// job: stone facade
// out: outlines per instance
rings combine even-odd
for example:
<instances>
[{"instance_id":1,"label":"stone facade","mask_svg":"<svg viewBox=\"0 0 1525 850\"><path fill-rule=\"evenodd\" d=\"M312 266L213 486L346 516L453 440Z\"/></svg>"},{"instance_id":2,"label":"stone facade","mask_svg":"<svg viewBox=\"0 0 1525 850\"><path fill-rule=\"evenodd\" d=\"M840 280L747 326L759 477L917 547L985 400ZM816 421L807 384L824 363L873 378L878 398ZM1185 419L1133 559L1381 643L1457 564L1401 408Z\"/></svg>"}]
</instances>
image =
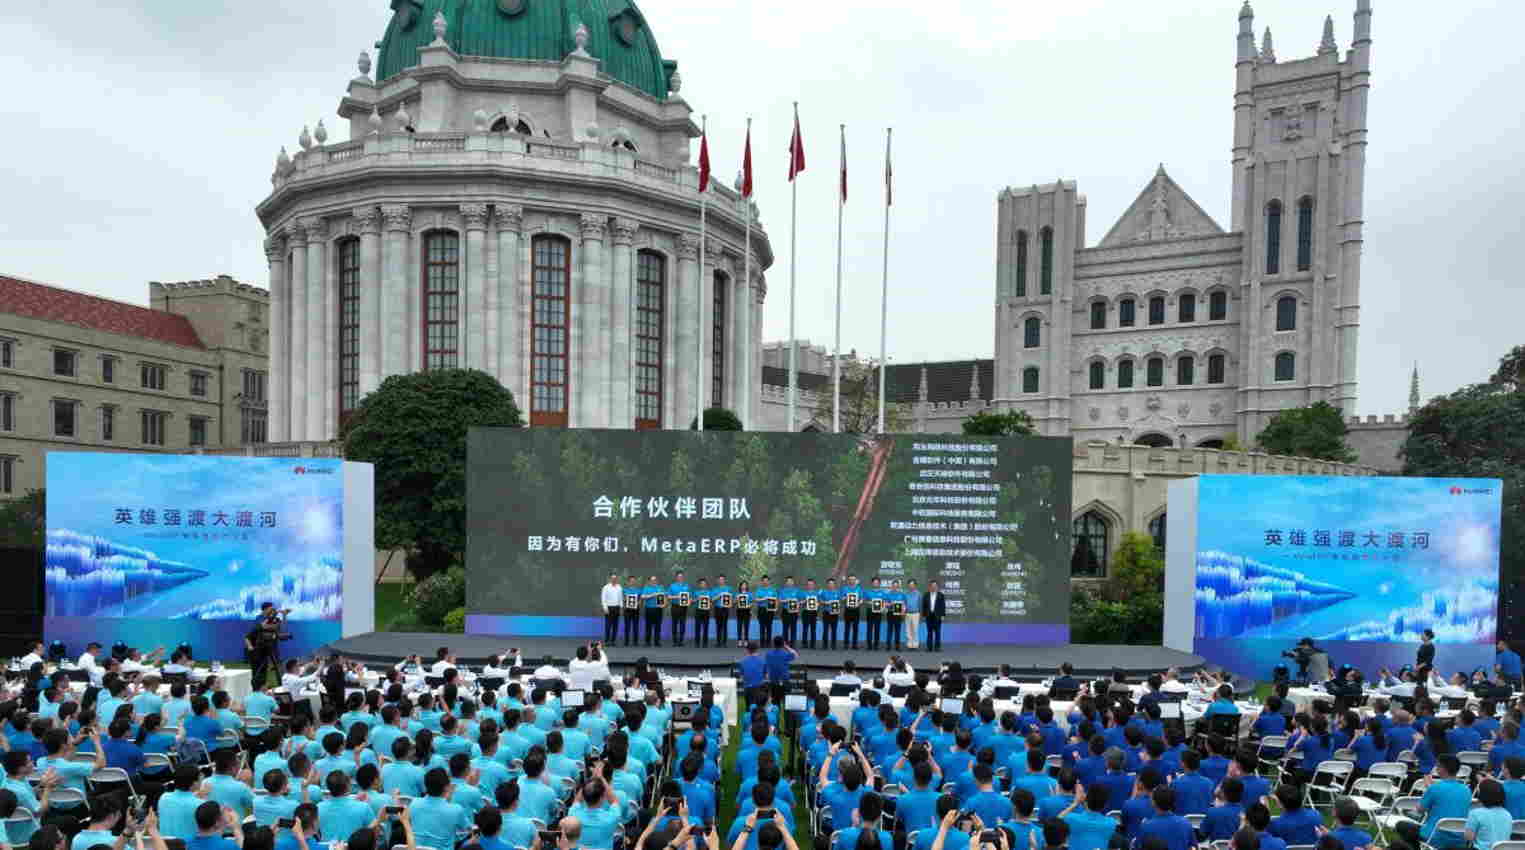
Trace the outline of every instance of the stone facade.
<instances>
[{"instance_id":1,"label":"stone facade","mask_svg":"<svg viewBox=\"0 0 1525 850\"><path fill-rule=\"evenodd\" d=\"M265 339L267 292L222 276L212 280L149 284L150 309L18 279L0 277L0 478L0 498L20 496L45 484L46 451L182 452L199 449L218 450L264 439Z\"/></svg>"}]
</instances>

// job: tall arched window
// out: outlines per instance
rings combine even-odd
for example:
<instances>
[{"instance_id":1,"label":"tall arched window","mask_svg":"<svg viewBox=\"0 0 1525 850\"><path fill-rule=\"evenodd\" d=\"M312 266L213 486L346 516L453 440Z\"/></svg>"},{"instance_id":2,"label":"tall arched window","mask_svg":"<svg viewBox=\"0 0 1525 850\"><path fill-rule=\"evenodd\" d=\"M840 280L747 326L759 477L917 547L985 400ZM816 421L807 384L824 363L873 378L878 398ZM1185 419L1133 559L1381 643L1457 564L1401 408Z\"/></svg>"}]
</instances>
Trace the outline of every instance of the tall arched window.
<instances>
[{"instance_id":1,"label":"tall arched window","mask_svg":"<svg viewBox=\"0 0 1525 850\"><path fill-rule=\"evenodd\" d=\"M459 343L459 308L460 286L459 235L450 231L435 231L424 234L424 353L423 364L425 370L454 368L458 365Z\"/></svg>"},{"instance_id":2,"label":"tall arched window","mask_svg":"<svg viewBox=\"0 0 1525 850\"><path fill-rule=\"evenodd\" d=\"M1279 260L1281 233L1282 204L1279 200L1273 200L1266 206L1266 274L1279 274Z\"/></svg>"},{"instance_id":3,"label":"tall arched window","mask_svg":"<svg viewBox=\"0 0 1525 850\"><path fill-rule=\"evenodd\" d=\"M1291 331L1296 329L1297 321L1297 299L1291 295L1278 298L1276 305L1276 331Z\"/></svg>"},{"instance_id":4,"label":"tall arched window","mask_svg":"<svg viewBox=\"0 0 1525 850\"><path fill-rule=\"evenodd\" d=\"M1298 217L1297 248L1297 270L1302 271L1308 271L1311 267L1313 244L1313 198L1305 196L1298 203L1297 213Z\"/></svg>"},{"instance_id":5,"label":"tall arched window","mask_svg":"<svg viewBox=\"0 0 1525 850\"><path fill-rule=\"evenodd\" d=\"M716 271L713 276L712 313L712 329L711 407L723 407L725 400L724 388L725 384L726 350L726 313L728 285L728 279L722 272Z\"/></svg>"},{"instance_id":6,"label":"tall arched window","mask_svg":"<svg viewBox=\"0 0 1525 850\"><path fill-rule=\"evenodd\" d=\"M1208 361L1208 365L1207 384L1221 384L1225 382L1226 370L1226 357L1222 354L1214 354L1209 356Z\"/></svg>"},{"instance_id":7,"label":"tall arched window","mask_svg":"<svg viewBox=\"0 0 1525 850\"><path fill-rule=\"evenodd\" d=\"M635 400L636 406L634 428L639 429L656 429L661 427L663 404L663 337L665 306L665 260L661 255L648 251L640 251L637 256L635 336Z\"/></svg>"},{"instance_id":8,"label":"tall arched window","mask_svg":"<svg viewBox=\"0 0 1525 850\"><path fill-rule=\"evenodd\" d=\"M1047 295L1052 294L1053 248L1053 229L1046 226L1040 231L1040 294Z\"/></svg>"},{"instance_id":9,"label":"tall arched window","mask_svg":"<svg viewBox=\"0 0 1525 850\"><path fill-rule=\"evenodd\" d=\"M1100 361L1095 361L1089 364L1089 385L1090 389L1095 390L1103 389L1105 384L1105 364Z\"/></svg>"},{"instance_id":10,"label":"tall arched window","mask_svg":"<svg viewBox=\"0 0 1525 850\"><path fill-rule=\"evenodd\" d=\"M1148 304L1148 323L1151 325L1159 325L1165 323L1166 307L1165 298L1161 296L1150 297Z\"/></svg>"},{"instance_id":11,"label":"tall arched window","mask_svg":"<svg viewBox=\"0 0 1525 850\"><path fill-rule=\"evenodd\" d=\"M1178 371L1177 378L1177 384L1183 386L1189 386L1194 384L1194 368L1195 364L1194 357L1188 355L1180 357L1177 362Z\"/></svg>"},{"instance_id":12,"label":"tall arched window","mask_svg":"<svg viewBox=\"0 0 1525 850\"><path fill-rule=\"evenodd\" d=\"M1119 314L1118 323L1119 327L1134 327L1136 319L1136 301L1133 297L1124 298L1119 301Z\"/></svg>"},{"instance_id":13,"label":"tall arched window","mask_svg":"<svg viewBox=\"0 0 1525 850\"><path fill-rule=\"evenodd\" d=\"M1071 571L1072 577L1105 577L1109 544L1109 526L1105 518L1097 511L1088 511L1072 521L1072 548Z\"/></svg>"},{"instance_id":14,"label":"tall arched window","mask_svg":"<svg viewBox=\"0 0 1525 850\"><path fill-rule=\"evenodd\" d=\"M1226 291L1220 290L1209 293L1209 321L1225 320L1227 312L1228 295Z\"/></svg>"},{"instance_id":15,"label":"tall arched window","mask_svg":"<svg viewBox=\"0 0 1525 850\"><path fill-rule=\"evenodd\" d=\"M1132 388L1134 383L1134 361L1130 359L1120 360L1117 367L1117 388Z\"/></svg>"},{"instance_id":16,"label":"tall arched window","mask_svg":"<svg viewBox=\"0 0 1525 850\"><path fill-rule=\"evenodd\" d=\"M1039 392L1040 382L1040 370L1036 367L1027 367L1023 369L1022 378L1022 392L1027 393L1035 393Z\"/></svg>"},{"instance_id":17,"label":"tall arched window","mask_svg":"<svg viewBox=\"0 0 1525 850\"><path fill-rule=\"evenodd\" d=\"M1107 304L1103 301L1094 301L1090 306L1090 325L1093 330L1105 329L1107 317Z\"/></svg>"},{"instance_id":18,"label":"tall arched window","mask_svg":"<svg viewBox=\"0 0 1525 850\"><path fill-rule=\"evenodd\" d=\"M1024 322L1024 348L1036 348L1040 346L1041 342L1041 320L1037 317L1028 317Z\"/></svg>"},{"instance_id":19,"label":"tall arched window","mask_svg":"<svg viewBox=\"0 0 1525 850\"><path fill-rule=\"evenodd\" d=\"M1015 295L1019 297L1025 297L1027 292L1028 249L1028 233L1024 230L1018 230L1016 238L1016 268Z\"/></svg>"},{"instance_id":20,"label":"tall arched window","mask_svg":"<svg viewBox=\"0 0 1525 850\"><path fill-rule=\"evenodd\" d=\"M539 235L532 239L532 328L531 405L530 424L563 427L568 424L570 275L570 241L561 236Z\"/></svg>"},{"instance_id":21,"label":"tall arched window","mask_svg":"<svg viewBox=\"0 0 1525 850\"><path fill-rule=\"evenodd\" d=\"M1162 513L1148 522L1148 532L1157 550L1162 553L1166 551L1167 539L1167 517L1166 513Z\"/></svg>"},{"instance_id":22,"label":"tall arched window","mask_svg":"<svg viewBox=\"0 0 1525 850\"><path fill-rule=\"evenodd\" d=\"M1274 380L1279 381L1295 381L1296 370L1295 363L1295 354L1291 352L1281 352L1275 355L1274 364Z\"/></svg>"},{"instance_id":23,"label":"tall arched window","mask_svg":"<svg viewBox=\"0 0 1525 850\"><path fill-rule=\"evenodd\" d=\"M359 383L358 379L360 323L360 279L359 238L348 238L337 244L337 271L339 287L338 384L338 408L341 423L358 404Z\"/></svg>"},{"instance_id":24,"label":"tall arched window","mask_svg":"<svg viewBox=\"0 0 1525 850\"><path fill-rule=\"evenodd\" d=\"M1195 321L1196 297L1194 293L1184 293L1179 296L1178 307L1178 322L1183 323L1190 323Z\"/></svg>"},{"instance_id":25,"label":"tall arched window","mask_svg":"<svg viewBox=\"0 0 1525 850\"><path fill-rule=\"evenodd\" d=\"M532 135L532 131L529 125L522 119L518 119L511 128L506 117L499 117L490 128L491 132L500 133L512 132L523 135Z\"/></svg>"},{"instance_id":26,"label":"tall arched window","mask_svg":"<svg viewBox=\"0 0 1525 850\"><path fill-rule=\"evenodd\" d=\"M1163 357L1151 357L1146 362L1146 384L1150 387L1158 387L1163 385L1164 366L1165 362Z\"/></svg>"},{"instance_id":27,"label":"tall arched window","mask_svg":"<svg viewBox=\"0 0 1525 850\"><path fill-rule=\"evenodd\" d=\"M1160 433L1154 432L1144 434L1135 439L1134 444L1155 448L1169 448L1175 446L1170 437Z\"/></svg>"}]
</instances>

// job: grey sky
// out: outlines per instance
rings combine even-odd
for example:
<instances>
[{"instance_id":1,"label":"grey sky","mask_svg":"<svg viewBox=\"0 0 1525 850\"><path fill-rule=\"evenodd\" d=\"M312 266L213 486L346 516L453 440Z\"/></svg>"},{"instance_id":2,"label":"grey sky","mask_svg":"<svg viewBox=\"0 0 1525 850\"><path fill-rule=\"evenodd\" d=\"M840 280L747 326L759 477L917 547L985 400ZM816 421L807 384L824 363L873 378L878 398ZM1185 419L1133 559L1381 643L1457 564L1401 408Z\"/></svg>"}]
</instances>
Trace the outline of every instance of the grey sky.
<instances>
[{"instance_id":1,"label":"grey sky","mask_svg":"<svg viewBox=\"0 0 1525 850\"><path fill-rule=\"evenodd\" d=\"M991 356L996 193L1004 186L1076 178L1089 201L1088 244L1100 239L1161 163L1222 226L1227 226L1236 0L1069 0L1065 2L862 0L643 0L642 7L665 55L680 62L687 101L709 117L712 159L727 182L739 164L745 116L752 114L757 198L778 259L770 272L765 337L782 339L787 329L789 190L786 175L791 100L799 99L809 167L799 184L798 335L830 346L838 123L848 124L850 201L847 206L844 347L877 353L884 126L895 126L896 199L891 230L890 355L896 361ZM253 207L269 190L268 178L279 146L294 150L301 127L325 116L335 142L347 134L333 113L361 49L379 39L390 13L386 0L146 0L129 9L45 2L0 8L7 46L0 54L0 75L12 83L0 105L6 167L0 175L0 271L144 304L147 280L197 279L222 272L264 286L267 274ZM1516 41L1525 13L1499 3L1375 1L1359 376L1361 414L1403 410L1410 364L1420 361L1426 397L1484 377L1500 354L1522 341L1525 288L1515 259L1525 241L1525 119L1518 91L1525 69ZM1313 54L1325 14L1332 13L1341 50L1348 48L1354 0L1258 0L1256 30L1271 26L1279 58Z\"/></svg>"}]
</instances>

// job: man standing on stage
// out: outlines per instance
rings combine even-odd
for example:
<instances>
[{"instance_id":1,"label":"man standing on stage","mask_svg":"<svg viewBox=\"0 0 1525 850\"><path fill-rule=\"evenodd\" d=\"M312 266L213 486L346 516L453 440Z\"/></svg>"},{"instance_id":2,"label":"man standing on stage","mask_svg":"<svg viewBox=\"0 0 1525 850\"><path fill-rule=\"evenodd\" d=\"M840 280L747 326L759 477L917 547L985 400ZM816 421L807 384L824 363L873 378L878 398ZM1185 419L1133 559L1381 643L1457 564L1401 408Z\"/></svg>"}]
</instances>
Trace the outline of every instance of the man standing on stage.
<instances>
[{"instance_id":1,"label":"man standing on stage","mask_svg":"<svg viewBox=\"0 0 1525 850\"><path fill-rule=\"evenodd\" d=\"M694 595L694 603L695 645L702 648L709 647L709 626L713 605L713 596L714 592L709 586L708 579L700 577Z\"/></svg>"},{"instance_id":2,"label":"man standing on stage","mask_svg":"<svg viewBox=\"0 0 1525 850\"><path fill-rule=\"evenodd\" d=\"M249 662L253 668L252 681L264 682L271 668L279 669L278 645L281 635L282 622L281 617L290 612L276 609L273 603L267 601L261 604L260 613L246 639L246 649L249 654Z\"/></svg>"},{"instance_id":3,"label":"man standing on stage","mask_svg":"<svg viewBox=\"0 0 1525 850\"><path fill-rule=\"evenodd\" d=\"M606 644L614 644L618 639L620 615L623 603L623 594L618 574L611 574L608 581L601 591L600 605L605 619L604 640Z\"/></svg>"},{"instance_id":4,"label":"man standing on stage","mask_svg":"<svg viewBox=\"0 0 1525 850\"><path fill-rule=\"evenodd\" d=\"M904 596L906 605L905 624L905 645L907 649L912 650L919 648L919 639L921 603L921 593L916 580L910 579Z\"/></svg>"},{"instance_id":5,"label":"man standing on stage","mask_svg":"<svg viewBox=\"0 0 1525 850\"><path fill-rule=\"evenodd\" d=\"M627 574L622 589L622 598L624 622L624 646L629 647L639 645L639 627L641 590L633 574Z\"/></svg>"},{"instance_id":6,"label":"man standing on stage","mask_svg":"<svg viewBox=\"0 0 1525 850\"><path fill-rule=\"evenodd\" d=\"M1420 667L1434 667L1436 649L1434 642L1434 632L1426 627L1421 634L1421 644L1416 655L1416 669Z\"/></svg>"},{"instance_id":7,"label":"man standing on stage","mask_svg":"<svg viewBox=\"0 0 1525 850\"><path fill-rule=\"evenodd\" d=\"M934 652L941 650L942 640L941 630L946 611L946 603L945 596L940 591L939 583L934 580L929 582L928 591L922 596L921 608L927 622L927 651Z\"/></svg>"},{"instance_id":8,"label":"man standing on stage","mask_svg":"<svg viewBox=\"0 0 1525 850\"><path fill-rule=\"evenodd\" d=\"M782 637L791 646L798 641L798 622L800 613L802 593L795 585L795 579L792 575L786 577L784 586L779 591L779 598L782 609Z\"/></svg>"},{"instance_id":9,"label":"man standing on stage","mask_svg":"<svg viewBox=\"0 0 1525 850\"><path fill-rule=\"evenodd\" d=\"M678 570L668 591L671 608L671 637L673 646L681 647L684 643L691 599L691 592L683 570Z\"/></svg>"},{"instance_id":10,"label":"man standing on stage","mask_svg":"<svg viewBox=\"0 0 1525 850\"><path fill-rule=\"evenodd\" d=\"M733 603L733 597L731 589L727 584L727 579L723 574L716 577L715 585L712 592L715 626L715 642L717 646L725 646L730 644L729 620Z\"/></svg>"},{"instance_id":11,"label":"man standing on stage","mask_svg":"<svg viewBox=\"0 0 1525 850\"><path fill-rule=\"evenodd\" d=\"M880 577L876 576L871 579L871 586L864 595L867 601L868 609L865 615L867 626L867 646L870 651L881 649L883 621L886 607L886 593L881 587Z\"/></svg>"},{"instance_id":12,"label":"man standing on stage","mask_svg":"<svg viewBox=\"0 0 1525 850\"><path fill-rule=\"evenodd\" d=\"M849 650L857 650L859 639L859 626L863 596L863 590L856 576L849 576L847 584L842 587L844 629L843 642Z\"/></svg>"},{"instance_id":13,"label":"man standing on stage","mask_svg":"<svg viewBox=\"0 0 1525 850\"><path fill-rule=\"evenodd\" d=\"M774 619L778 609L778 593L776 588L771 585L771 578L765 575L760 578L760 583L754 595L759 625L760 641L761 645L772 645Z\"/></svg>"},{"instance_id":14,"label":"man standing on stage","mask_svg":"<svg viewBox=\"0 0 1525 850\"><path fill-rule=\"evenodd\" d=\"M656 575L651 575L642 592L642 602L645 613L645 646L661 647L660 634L664 610L667 606L667 589L659 583Z\"/></svg>"},{"instance_id":15,"label":"man standing on stage","mask_svg":"<svg viewBox=\"0 0 1525 850\"><path fill-rule=\"evenodd\" d=\"M838 635L838 624L842 609L842 593L838 589L835 579L829 578L826 583L826 587L820 594L823 624L822 647L833 651L837 649Z\"/></svg>"},{"instance_id":16,"label":"man standing on stage","mask_svg":"<svg viewBox=\"0 0 1525 850\"><path fill-rule=\"evenodd\" d=\"M802 593L803 645L808 649L815 649L817 638L817 623L820 611L820 593L813 578L809 578Z\"/></svg>"},{"instance_id":17,"label":"man standing on stage","mask_svg":"<svg viewBox=\"0 0 1525 850\"><path fill-rule=\"evenodd\" d=\"M899 580L894 579L886 593L888 609L886 613L886 623L887 633L884 640L886 647L897 652L901 650L901 632L906 610L905 595L901 588Z\"/></svg>"}]
</instances>

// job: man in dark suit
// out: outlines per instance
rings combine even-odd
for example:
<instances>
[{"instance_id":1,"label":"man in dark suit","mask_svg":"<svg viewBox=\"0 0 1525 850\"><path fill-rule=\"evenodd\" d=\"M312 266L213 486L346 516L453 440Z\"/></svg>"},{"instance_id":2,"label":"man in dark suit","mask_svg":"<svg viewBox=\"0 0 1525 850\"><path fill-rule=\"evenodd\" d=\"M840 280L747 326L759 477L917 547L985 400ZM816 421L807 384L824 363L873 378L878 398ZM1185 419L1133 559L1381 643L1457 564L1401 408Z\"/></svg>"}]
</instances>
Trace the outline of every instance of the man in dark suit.
<instances>
[{"instance_id":1,"label":"man in dark suit","mask_svg":"<svg viewBox=\"0 0 1525 850\"><path fill-rule=\"evenodd\" d=\"M1074 668L1070 662L1062 662L1059 676L1054 678L1051 684L1051 692L1056 690L1063 691L1078 692L1081 683L1073 676Z\"/></svg>"},{"instance_id":2,"label":"man in dark suit","mask_svg":"<svg viewBox=\"0 0 1525 850\"><path fill-rule=\"evenodd\" d=\"M929 582L927 591L922 595L921 608L927 627L927 638L925 650L929 652L940 651L942 640L941 628L946 612L946 597L941 593L939 584L936 580Z\"/></svg>"}]
</instances>

